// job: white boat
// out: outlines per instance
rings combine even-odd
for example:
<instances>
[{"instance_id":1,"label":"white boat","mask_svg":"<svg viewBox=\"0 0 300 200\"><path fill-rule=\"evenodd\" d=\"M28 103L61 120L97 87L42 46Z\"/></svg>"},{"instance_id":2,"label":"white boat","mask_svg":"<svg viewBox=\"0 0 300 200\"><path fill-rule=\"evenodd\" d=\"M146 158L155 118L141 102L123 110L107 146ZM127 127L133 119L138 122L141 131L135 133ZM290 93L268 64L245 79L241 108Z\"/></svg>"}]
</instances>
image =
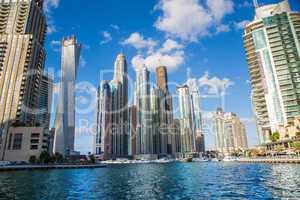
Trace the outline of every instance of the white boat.
<instances>
[{"instance_id":1,"label":"white boat","mask_svg":"<svg viewBox=\"0 0 300 200\"><path fill-rule=\"evenodd\" d=\"M225 162L233 162L237 161L237 158L236 157L226 156L225 156L222 161Z\"/></svg>"},{"instance_id":2,"label":"white boat","mask_svg":"<svg viewBox=\"0 0 300 200\"><path fill-rule=\"evenodd\" d=\"M211 162L219 162L219 159L215 158L213 158L212 157Z\"/></svg>"},{"instance_id":3,"label":"white boat","mask_svg":"<svg viewBox=\"0 0 300 200\"><path fill-rule=\"evenodd\" d=\"M207 162L210 160L203 158L193 158L193 162Z\"/></svg>"}]
</instances>

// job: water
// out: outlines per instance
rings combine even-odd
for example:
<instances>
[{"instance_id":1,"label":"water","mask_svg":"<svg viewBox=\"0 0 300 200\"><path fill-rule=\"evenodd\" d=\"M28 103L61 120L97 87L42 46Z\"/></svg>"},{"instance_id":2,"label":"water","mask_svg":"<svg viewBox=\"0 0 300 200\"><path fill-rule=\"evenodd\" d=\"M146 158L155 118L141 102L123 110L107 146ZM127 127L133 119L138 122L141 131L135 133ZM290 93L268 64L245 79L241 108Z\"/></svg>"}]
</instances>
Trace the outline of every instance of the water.
<instances>
[{"instance_id":1,"label":"water","mask_svg":"<svg viewBox=\"0 0 300 200\"><path fill-rule=\"evenodd\" d=\"M32 199L36 200L47 199L52 199L56 200L63 199L114 199L118 200L125 199L170 199L174 200L181 199L283 199L300 199L300 165L247 164L229 163L171 163L169 164L153 164L113 165L106 168L94 169L31 171L0 173L0 199Z\"/></svg>"}]
</instances>

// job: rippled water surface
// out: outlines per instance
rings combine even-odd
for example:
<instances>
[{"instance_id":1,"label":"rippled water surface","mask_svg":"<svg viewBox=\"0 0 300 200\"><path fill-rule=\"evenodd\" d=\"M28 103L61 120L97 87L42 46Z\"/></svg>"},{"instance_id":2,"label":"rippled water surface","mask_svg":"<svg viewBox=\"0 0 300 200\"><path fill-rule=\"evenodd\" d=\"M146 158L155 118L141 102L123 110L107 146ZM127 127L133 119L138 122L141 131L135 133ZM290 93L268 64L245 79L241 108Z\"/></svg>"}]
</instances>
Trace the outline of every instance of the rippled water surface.
<instances>
[{"instance_id":1,"label":"rippled water surface","mask_svg":"<svg viewBox=\"0 0 300 200\"><path fill-rule=\"evenodd\" d=\"M259 164L217 163L173 163L169 164L150 164L118 165L108 166L107 168L93 169L63 170L37 171L31 171L0 173L0 199L56 199L132 199L170 199L174 200L179 199L280 199L284 198L289 199L300 199L300 165L281 165Z\"/></svg>"}]
</instances>

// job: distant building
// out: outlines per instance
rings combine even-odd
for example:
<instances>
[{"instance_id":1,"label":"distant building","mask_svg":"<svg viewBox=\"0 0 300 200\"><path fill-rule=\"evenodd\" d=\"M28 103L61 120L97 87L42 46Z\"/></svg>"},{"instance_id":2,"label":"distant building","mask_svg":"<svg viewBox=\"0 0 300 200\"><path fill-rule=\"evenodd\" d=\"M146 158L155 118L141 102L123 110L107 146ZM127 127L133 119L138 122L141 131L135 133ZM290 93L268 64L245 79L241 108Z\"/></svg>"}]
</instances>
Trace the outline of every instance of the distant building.
<instances>
[{"instance_id":1,"label":"distant building","mask_svg":"<svg viewBox=\"0 0 300 200\"><path fill-rule=\"evenodd\" d=\"M180 114L179 121L180 119L180 124L181 152L183 154L187 154L191 153L196 152L196 135L193 122L193 117L192 102L189 87L186 85L181 86L177 87L177 91L179 100L179 108Z\"/></svg>"},{"instance_id":2,"label":"distant building","mask_svg":"<svg viewBox=\"0 0 300 200\"><path fill-rule=\"evenodd\" d=\"M247 139L245 128L244 124L243 124L237 116L233 113L224 113L222 109L218 108L216 113L214 114L213 123L213 128L215 136L215 139L217 151L225 155L231 154L238 151L242 151L247 149L248 148Z\"/></svg>"},{"instance_id":3,"label":"distant building","mask_svg":"<svg viewBox=\"0 0 300 200\"><path fill-rule=\"evenodd\" d=\"M102 81L100 84L98 91L97 116L97 123L95 147L95 155L98 156L102 155L104 159L109 158L110 158L112 151L112 140L111 136L112 130L111 131L112 125L111 117L112 115L111 111L112 105L112 98L111 94L110 85L108 81Z\"/></svg>"},{"instance_id":4,"label":"distant building","mask_svg":"<svg viewBox=\"0 0 300 200\"><path fill-rule=\"evenodd\" d=\"M149 78L150 73L145 66L142 68L137 70L136 74L137 78L136 83L136 93L135 93L137 97L137 117L136 150L136 154L139 155L143 155L145 156L150 155L150 156L154 154L153 143L152 120L152 115L150 111L150 99L151 101L150 94L150 76Z\"/></svg>"},{"instance_id":5,"label":"distant building","mask_svg":"<svg viewBox=\"0 0 300 200\"><path fill-rule=\"evenodd\" d=\"M6 149L5 160L8 161L21 161L28 162L30 157L34 155L37 159L43 151L47 151L47 138L44 137L44 128L42 127L11 127L9 130L8 136L7 151Z\"/></svg>"},{"instance_id":6,"label":"distant building","mask_svg":"<svg viewBox=\"0 0 300 200\"><path fill-rule=\"evenodd\" d=\"M8 151L8 137L9 129L15 125L22 126L35 126L37 123L37 113L35 112L39 107L39 90L41 79L41 75L43 71L46 53L44 47L46 28L46 18L43 9L43 1L39 0L23 1L11 0L13 1L0 1L0 19L1 23L0 30L0 102L0 160L8 158L11 160L11 154L6 156L6 151Z\"/></svg>"},{"instance_id":7,"label":"distant building","mask_svg":"<svg viewBox=\"0 0 300 200\"><path fill-rule=\"evenodd\" d=\"M129 142L128 148L129 152L129 156L133 156L136 155L136 137L137 119L137 110L135 105L133 105L129 107L129 133L128 144Z\"/></svg>"},{"instance_id":8,"label":"distant building","mask_svg":"<svg viewBox=\"0 0 300 200\"><path fill-rule=\"evenodd\" d=\"M114 69L114 78L110 83L112 99L112 104L111 102L112 108L112 132L111 134L112 138L111 155L113 158L120 157L128 157L128 121L129 123L128 116L128 68L126 59L123 54L119 54L116 59Z\"/></svg>"},{"instance_id":9,"label":"distant building","mask_svg":"<svg viewBox=\"0 0 300 200\"><path fill-rule=\"evenodd\" d=\"M61 70L61 79L60 83L58 104L55 122L55 127L54 148L53 150L55 154L57 152L65 156L68 156L74 152L75 121L75 84L77 73L77 69L79 64L80 52L81 45L78 44L75 37L71 37L62 40Z\"/></svg>"},{"instance_id":10,"label":"distant building","mask_svg":"<svg viewBox=\"0 0 300 200\"><path fill-rule=\"evenodd\" d=\"M263 144L271 142L271 135L283 126L286 126L294 121L295 117L300 115L300 97L299 93L300 89L300 31L299 23L300 19L300 13L292 11L287 0L285 0L279 3L261 6L256 5L255 12L255 16L254 20L246 25L244 35L244 46L245 46L252 88L252 102L259 134L260 143Z\"/></svg>"},{"instance_id":11,"label":"distant building","mask_svg":"<svg viewBox=\"0 0 300 200\"><path fill-rule=\"evenodd\" d=\"M114 69L114 77L112 81L102 81L99 88L98 93L97 121L97 131L94 144L95 144L94 150L97 157L101 156L105 159L110 159L126 157L128 156L129 151L128 147L129 143L129 126L128 99L128 70L126 58L123 54L119 54L116 59Z\"/></svg>"},{"instance_id":12,"label":"distant building","mask_svg":"<svg viewBox=\"0 0 300 200\"><path fill-rule=\"evenodd\" d=\"M44 127L44 134L45 140L48 140L47 144L49 144L50 136L49 130L51 114L52 103L53 87L53 78L46 74L43 74L40 86L39 103L39 113L37 117L39 125L39 126ZM51 148L49 148L49 152L51 152L52 154L53 149Z\"/></svg>"},{"instance_id":13,"label":"distant building","mask_svg":"<svg viewBox=\"0 0 300 200\"><path fill-rule=\"evenodd\" d=\"M171 155L173 151L172 146L173 148L172 139L172 132L170 131L172 127L173 119L173 107L172 96L169 92L168 85L168 79L167 68L164 66L160 66L156 68L157 91L158 103L159 125L160 149L159 154L166 154Z\"/></svg>"}]
</instances>

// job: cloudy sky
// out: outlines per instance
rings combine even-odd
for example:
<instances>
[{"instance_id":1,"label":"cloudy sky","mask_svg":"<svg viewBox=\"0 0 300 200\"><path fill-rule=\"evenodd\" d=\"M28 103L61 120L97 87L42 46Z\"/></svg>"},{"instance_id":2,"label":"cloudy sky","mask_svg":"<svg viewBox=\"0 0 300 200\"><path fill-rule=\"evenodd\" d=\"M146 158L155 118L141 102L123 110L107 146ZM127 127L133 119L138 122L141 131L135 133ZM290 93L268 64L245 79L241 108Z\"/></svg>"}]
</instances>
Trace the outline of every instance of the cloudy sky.
<instances>
[{"instance_id":1,"label":"cloudy sky","mask_svg":"<svg viewBox=\"0 0 300 200\"><path fill-rule=\"evenodd\" d=\"M95 92L100 79L111 79L114 60L118 53L123 52L127 58L129 66L129 76L133 82L135 78L135 69L145 64L152 73L157 65L164 65L168 67L171 92L175 94L175 85L191 82L198 86L202 96L202 107L205 117L206 144L209 149L214 148L214 142L210 124L211 113L218 107L223 106L226 112L234 112L241 118L246 125L249 143L252 146L257 144L257 135L251 107L249 78L243 45L242 33L244 25L255 16L251 0L111 0L45 0L45 9L48 20L47 53L46 69L54 75L56 84L59 80L60 60L60 39L74 34L83 45L80 64L78 71L76 129L76 149L85 153L92 150L92 137L95 121ZM300 0L289 0L293 10L300 11ZM259 0L260 4L276 3L280 0ZM155 81L155 74L151 73L152 81ZM56 109L54 97L53 112ZM176 95L174 101L176 105Z\"/></svg>"}]
</instances>

